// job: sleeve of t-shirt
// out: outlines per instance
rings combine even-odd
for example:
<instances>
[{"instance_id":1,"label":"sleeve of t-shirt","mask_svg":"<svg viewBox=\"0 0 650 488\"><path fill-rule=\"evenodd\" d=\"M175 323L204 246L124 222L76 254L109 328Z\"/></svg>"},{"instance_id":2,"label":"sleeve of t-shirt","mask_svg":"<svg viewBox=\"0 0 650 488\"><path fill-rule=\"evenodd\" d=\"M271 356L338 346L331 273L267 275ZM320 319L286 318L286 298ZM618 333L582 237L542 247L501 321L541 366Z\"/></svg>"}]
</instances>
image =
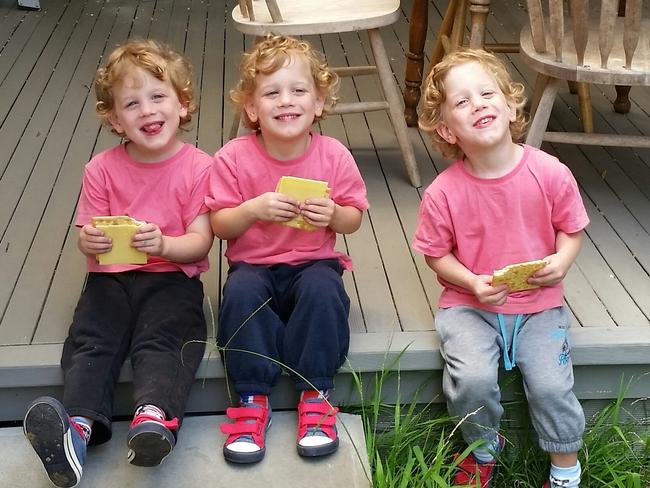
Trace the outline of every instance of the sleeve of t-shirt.
<instances>
[{"instance_id":1,"label":"sleeve of t-shirt","mask_svg":"<svg viewBox=\"0 0 650 488\"><path fill-rule=\"evenodd\" d=\"M451 252L454 241L450 215L448 209L443 193L430 188L425 192L419 208L415 234L412 244L413 249L427 256L436 257L441 257L445 256Z\"/></svg>"},{"instance_id":2,"label":"sleeve of t-shirt","mask_svg":"<svg viewBox=\"0 0 650 488\"><path fill-rule=\"evenodd\" d=\"M365 184L352 155L348 149L342 146L340 149L340 164L335 181L330 183L331 189L331 193L330 197L339 205L344 206L351 206L363 211L367 210L369 206Z\"/></svg>"},{"instance_id":3,"label":"sleeve of t-shirt","mask_svg":"<svg viewBox=\"0 0 650 488\"><path fill-rule=\"evenodd\" d=\"M575 179L569 168L563 164L561 164L559 173L555 184L558 189L554 192L552 216L552 221L554 228L569 234L577 232L585 228L589 224L589 219Z\"/></svg>"},{"instance_id":4,"label":"sleeve of t-shirt","mask_svg":"<svg viewBox=\"0 0 650 488\"><path fill-rule=\"evenodd\" d=\"M227 144L215 154L209 173L207 196L205 202L208 208L213 211L217 211L224 208L235 208L243 202L243 197L239 188L237 173L236 160L234 148L233 144Z\"/></svg>"},{"instance_id":5,"label":"sleeve of t-shirt","mask_svg":"<svg viewBox=\"0 0 650 488\"><path fill-rule=\"evenodd\" d=\"M85 166L82 183L82 188L77 208L77 213L75 221L75 225L80 227L91 222L91 217L110 215L110 205L103 173L97 160L93 159Z\"/></svg>"}]
</instances>

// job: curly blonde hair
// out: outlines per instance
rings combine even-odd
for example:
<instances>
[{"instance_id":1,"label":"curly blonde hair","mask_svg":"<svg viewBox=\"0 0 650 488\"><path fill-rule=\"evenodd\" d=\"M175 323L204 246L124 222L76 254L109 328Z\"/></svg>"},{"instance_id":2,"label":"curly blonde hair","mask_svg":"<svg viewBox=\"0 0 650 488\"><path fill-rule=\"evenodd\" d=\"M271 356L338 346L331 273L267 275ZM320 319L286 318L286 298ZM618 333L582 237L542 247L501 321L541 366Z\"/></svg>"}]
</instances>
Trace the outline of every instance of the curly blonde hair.
<instances>
[{"instance_id":1,"label":"curly blonde hair","mask_svg":"<svg viewBox=\"0 0 650 488\"><path fill-rule=\"evenodd\" d=\"M513 141L518 142L525 136L529 118L523 113L523 107L526 101L524 84L513 81L511 75L503 62L493 54L480 49L460 49L446 55L441 62L435 65L425 80L424 92L421 103L418 124L421 129L430 135L432 143L441 153L444 157L452 159L459 159L463 157L462 149L456 144L449 144L436 132L436 128L442 120L442 106L446 99L445 80L449 72L452 68L461 64L474 62L478 63L489 73L493 76L509 104L516 109L516 119L510 123L510 130Z\"/></svg>"},{"instance_id":2,"label":"curly blonde hair","mask_svg":"<svg viewBox=\"0 0 650 488\"><path fill-rule=\"evenodd\" d=\"M111 52L104 66L99 68L95 76L96 112L106 125L111 126L109 119L114 110L115 102L113 95L113 88L125 78L131 74L134 68L139 67L152 75L159 80L170 82L181 104L187 108L187 116L181 117L180 124L181 128L190 122L193 114L197 111L197 106L194 100L194 90L192 78L192 66L186 58L169 47L155 40L130 40L120 45ZM112 131L118 133L111 127Z\"/></svg>"},{"instance_id":3,"label":"curly blonde hair","mask_svg":"<svg viewBox=\"0 0 650 488\"><path fill-rule=\"evenodd\" d=\"M256 78L258 74L269 75L288 65L291 60L292 56L301 56L307 61L318 93L326 99L321 116L316 116L314 122L321 120L336 103L339 84L339 76L328 67L323 54L316 50L307 42L286 36L269 34L263 39L242 55L240 66L240 79L235 88L230 91L230 97L237 111L242 114L244 125L248 128L256 131L259 130L259 124L250 120L244 108L253 95L256 87Z\"/></svg>"}]
</instances>

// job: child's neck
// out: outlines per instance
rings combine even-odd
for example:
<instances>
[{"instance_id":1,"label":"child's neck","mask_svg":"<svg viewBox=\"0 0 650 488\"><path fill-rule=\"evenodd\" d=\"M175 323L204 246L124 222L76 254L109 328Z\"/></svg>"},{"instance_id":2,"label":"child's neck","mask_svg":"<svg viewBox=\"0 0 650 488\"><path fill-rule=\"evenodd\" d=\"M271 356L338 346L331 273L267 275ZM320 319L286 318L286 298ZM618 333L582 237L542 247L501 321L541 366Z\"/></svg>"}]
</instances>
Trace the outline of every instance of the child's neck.
<instances>
[{"instance_id":1,"label":"child's neck","mask_svg":"<svg viewBox=\"0 0 650 488\"><path fill-rule=\"evenodd\" d=\"M479 178L498 178L504 176L512 171L519 163L523 154L523 147L514 143L491 148L482 148L474 152L465 152L464 162L466 169L473 175Z\"/></svg>"},{"instance_id":2,"label":"child's neck","mask_svg":"<svg viewBox=\"0 0 650 488\"><path fill-rule=\"evenodd\" d=\"M307 133L299 139L287 140L287 141L275 139L265 138L261 132L257 132L257 139L268 155L277 160L288 160L295 159L306 153L311 141L311 133Z\"/></svg>"}]
</instances>

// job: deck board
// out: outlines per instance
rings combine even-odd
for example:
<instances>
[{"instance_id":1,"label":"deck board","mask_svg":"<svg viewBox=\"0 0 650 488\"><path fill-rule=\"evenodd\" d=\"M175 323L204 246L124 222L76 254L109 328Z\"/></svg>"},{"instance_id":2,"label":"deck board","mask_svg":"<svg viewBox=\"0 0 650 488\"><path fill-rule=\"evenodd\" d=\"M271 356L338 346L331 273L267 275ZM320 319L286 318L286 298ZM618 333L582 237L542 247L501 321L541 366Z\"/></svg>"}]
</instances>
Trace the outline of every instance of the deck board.
<instances>
[{"instance_id":1,"label":"deck board","mask_svg":"<svg viewBox=\"0 0 650 488\"><path fill-rule=\"evenodd\" d=\"M47 0L39 12L16 10L14 1L0 0L0 160L0 358L0 367L17 373L0 386L60 385L58 356L85 280L85 262L76 248L74 217L83 167L91 156L119 142L95 117L92 81L100 59L128 37L153 37L172 44L192 61L200 110L182 137L213 155L228 137L233 115L227 92L237 81L240 52L253 41L236 31L229 16L235 0L81 1ZM411 344L400 366L409 370L441 368L433 319L441 287L421 256L410 249L422 191L448 163L430 147L426 135L414 128L409 129L424 186L416 190L409 185L398 146L387 113L376 112L327 117L315 130L337 138L351 149L366 183L371 206L358 232L338 238L337 247L353 256L354 271L343 276L351 301L350 326L353 333L351 362L366 372L378 367L387 347L395 353ZM582 252L565 280L567 303L571 311L577 346L574 358L578 364L640 364L650 342L650 150L552 145L544 144L544 149L558 156L575 173L591 220ZM650 133L650 90L631 89L632 111L626 115L614 114L610 105L616 94L610 87L592 87L595 127L617 133ZM325 53L331 65L354 65L372 59L367 36L346 33L334 36L311 36L307 38ZM400 20L381 31L396 79L403 89L411 0L403 0ZM517 0L493 2L487 33L488 41L516 42L515 27L525 22L527 15ZM218 240L210 253L211 269L204 276L207 312L216 313L228 267ZM563 86L550 121L552 128L579 130L578 100ZM380 94L379 84L372 76L342 80L340 96L346 101L369 100ZM447 2L430 2L425 66ZM535 77L515 53L507 55L514 77L531 90ZM219 378L224 375L214 358L200 369L204 378ZM603 345L608 339L619 346L608 351ZM209 336L213 336L213 316L208 316ZM40 379L28 379L37 371Z\"/></svg>"}]
</instances>

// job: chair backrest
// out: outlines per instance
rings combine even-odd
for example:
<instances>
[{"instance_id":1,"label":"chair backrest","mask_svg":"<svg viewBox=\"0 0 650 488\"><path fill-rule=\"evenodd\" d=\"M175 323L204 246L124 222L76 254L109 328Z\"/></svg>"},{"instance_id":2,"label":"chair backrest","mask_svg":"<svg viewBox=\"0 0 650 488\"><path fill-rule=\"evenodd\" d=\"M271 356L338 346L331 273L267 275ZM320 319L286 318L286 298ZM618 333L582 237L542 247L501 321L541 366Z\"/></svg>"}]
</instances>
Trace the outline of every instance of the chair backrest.
<instances>
[{"instance_id":1,"label":"chair backrest","mask_svg":"<svg viewBox=\"0 0 650 488\"><path fill-rule=\"evenodd\" d=\"M641 35L642 0L626 0L625 12L619 12L619 0L600 0L599 22L589 18L593 15L589 0L569 0L570 18L565 18L565 2L561 0L548 0L548 17L544 16L541 0L527 0L532 40L535 50L541 54L547 52L547 35L551 38L556 60L559 63L565 62L567 47L565 40L566 27L572 32L573 42L569 45L577 57L577 66L585 66L587 49L597 50L600 60L600 69L608 69L613 62L610 58L613 48L620 47L624 53L624 65L627 70L633 69L634 59ZM594 40L589 44L590 36L597 36L597 48ZM644 36L646 43L648 38Z\"/></svg>"},{"instance_id":2,"label":"chair backrest","mask_svg":"<svg viewBox=\"0 0 650 488\"><path fill-rule=\"evenodd\" d=\"M251 21L255 21L255 14L253 6L253 0L239 0L239 6L241 13L242 17L248 18ZM265 0L266 5L269 12L274 23L279 23L283 22L282 16L276 0Z\"/></svg>"}]
</instances>

